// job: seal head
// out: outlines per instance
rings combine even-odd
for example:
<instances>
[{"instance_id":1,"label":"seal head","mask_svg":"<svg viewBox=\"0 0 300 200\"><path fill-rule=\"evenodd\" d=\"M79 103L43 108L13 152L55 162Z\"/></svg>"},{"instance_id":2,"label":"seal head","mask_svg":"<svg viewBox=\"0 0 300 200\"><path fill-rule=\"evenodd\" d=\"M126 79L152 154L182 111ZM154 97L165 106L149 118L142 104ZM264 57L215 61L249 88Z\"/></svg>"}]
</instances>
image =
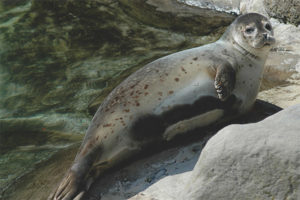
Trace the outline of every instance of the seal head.
<instances>
[{"instance_id":1,"label":"seal head","mask_svg":"<svg viewBox=\"0 0 300 200\"><path fill-rule=\"evenodd\" d=\"M248 52L257 57L257 50L259 50L259 54L263 53L264 54L268 54L271 47L275 42L273 28L269 20L264 16L257 13L247 13L249 14L242 15L235 19L235 20L230 26L222 38L228 40L232 40L233 44L234 44L243 51ZM266 55L261 56L266 57Z\"/></svg>"}]
</instances>

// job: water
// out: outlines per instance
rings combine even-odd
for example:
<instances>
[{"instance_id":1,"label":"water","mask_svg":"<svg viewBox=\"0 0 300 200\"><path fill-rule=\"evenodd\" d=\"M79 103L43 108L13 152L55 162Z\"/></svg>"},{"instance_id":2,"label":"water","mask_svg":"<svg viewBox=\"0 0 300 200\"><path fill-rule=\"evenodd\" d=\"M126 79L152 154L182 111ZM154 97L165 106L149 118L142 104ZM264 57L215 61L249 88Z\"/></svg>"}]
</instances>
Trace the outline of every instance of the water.
<instances>
[{"instance_id":1,"label":"water","mask_svg":"<svg viewBox=\"0 0 300 200\"><path fill-rule=\"evenodd\" d=\"M128 15L126 6L114 0L97 1L93 0L84 1L38 0L2 0L0 4L0 197L7 199L35 199L39 199L42 195L47 196L51 188L55 187L74 158L79 144L88 126L93 115L103 99L115 86L136 70L147 63L162 56L181 50L205 44L217 40L224 28L210 34L200 36L201 26L198 32L193 29L190 33L186 27L181 31L180 25L172 28L172 22L165 20L166 26L149 25L130 14L143 12L144 7L135 7L133 12ZM191 14L189 24L196 23L198 18ZM184 16L176 17L181 20L189 20ZM158 12L154 9L150 12Z\"/></svg>"}]
</instances>

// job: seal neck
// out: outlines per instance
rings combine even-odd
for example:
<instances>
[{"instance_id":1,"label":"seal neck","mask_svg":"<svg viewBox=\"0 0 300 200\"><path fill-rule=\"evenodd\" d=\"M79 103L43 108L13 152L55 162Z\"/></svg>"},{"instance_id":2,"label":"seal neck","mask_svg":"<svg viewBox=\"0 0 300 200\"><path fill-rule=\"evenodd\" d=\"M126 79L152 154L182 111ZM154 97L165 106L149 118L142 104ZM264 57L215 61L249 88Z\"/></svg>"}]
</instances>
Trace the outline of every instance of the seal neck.
<instances>
[{"instance_id":1,"label":"seal neck","mask_svg":"<svg viewBox=\"0 0 300 200\"><path fill-rule=\"evenodd\" d=\"M243 47L237 42L233 39L232 42L233 45L242 55L253 58L254 59L260 59L262 58L258 56L247 50Z\"/></svg>"}]
</instances>

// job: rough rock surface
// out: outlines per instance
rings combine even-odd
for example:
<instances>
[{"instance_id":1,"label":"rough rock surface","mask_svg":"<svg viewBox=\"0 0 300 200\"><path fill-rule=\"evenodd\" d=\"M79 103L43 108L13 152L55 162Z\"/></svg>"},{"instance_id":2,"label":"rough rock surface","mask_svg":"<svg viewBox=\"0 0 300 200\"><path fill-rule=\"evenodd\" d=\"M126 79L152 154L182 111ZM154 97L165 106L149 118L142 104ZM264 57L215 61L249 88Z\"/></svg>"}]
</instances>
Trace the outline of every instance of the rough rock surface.
<instances>
[{"instance_id":1,"label":"rough rock surface","mask_svg":"<svg viewBox=\"0 0 300 200\"><path fill-rule=\"evenodd\" d=\"M205 199L209 200L240 199L250 200L257 199L287 199L296 200L300 198L300 137L299 133L300 125L300 104L280 112L260 122L256 123L241 125L229 125L220 131L208 141L201 153L200 157L192 171L187 171L165 177L138 194L129 199L134 200L149 200L153 199L164 200L179 200L183 199L194 200Z\"/></svg>"},{"instance_id":2,"label":"rough rock surface","mask_svg":"<svg viewBox=\"0 0 300 200\"><path fill-rule=\"evenodd\" d=\"M278 19L282 22L286 23L288 22L293 24L297 26L300 25L300 0L263 0L266 10L270 17L273 17Z\"/></svg>"},{"instance_id":3,"label":"rough rock surface","mask_svg":"<svg viewBox=\"0 0 300 200\"><path fill-rule=\"evenodd\" d=\"M240 8L239 10L240 2L242 0L232 0L228 1L220 0L182 0L176 0L179 2L192 6L206 9L210 10L217 11L234 14L240 14Z\"/></svg>"},{"instance_id":4,"label":"rough rock surface","mask_svg":"<svg viewBox=\"0 0 300 200\"><path fill-rule=\"evenodd\" d=\"M300 103L300 97L299 93L300 89L300 27L296 27L290 24L283 24L273 19L272 23L274 27L274 32L277 42L276 46L272 50L266 63L265 68L264 78L262 86L262 91L258 96L258 98L262 99L274 104L285 108L286 107Z\"/></svg>"},{"instance_id":5,"label":"rough rock surface","mask_svg":"<svg viewBox=\"0 0 300 200\"><path fill-rule=\"evenodd\" d=\"M191 175L191 180L188 181L187 186L182 192L184 199L194 200L199 199L215 200L224 199L300 199L300 132L300 106L299 104L282 111L258 123L243 125L230 125L220 131L213 137L208 142L203 150L199 159Z\"/></svg>"}]
</instances>

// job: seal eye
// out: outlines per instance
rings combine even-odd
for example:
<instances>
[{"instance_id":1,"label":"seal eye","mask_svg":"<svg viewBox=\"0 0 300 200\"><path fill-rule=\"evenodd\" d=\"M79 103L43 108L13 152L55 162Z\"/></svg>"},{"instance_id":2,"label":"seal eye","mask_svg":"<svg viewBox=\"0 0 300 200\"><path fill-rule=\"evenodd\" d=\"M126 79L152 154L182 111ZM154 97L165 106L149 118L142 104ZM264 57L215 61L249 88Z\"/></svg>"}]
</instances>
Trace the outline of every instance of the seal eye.
<instances>
[{"instance_id":1,"label":"seal eye","mask_svg":"<svg viewBox=\"0 0 300 200\"><path fill-rule=\"evenodd\" d=\"M246 28L245 32L248 34L250 34L254 32L254 28L250 27L248 28Z\"/></svg>"},{"instance_id":2,"label":"seal eye","mask_svg":"<svg viewBox=\"0 0 300 200\"><path fill-rule=\"evenodd\" d=\"M272 29L271 25L268 23L265 25L265 28L269 31L273 30Z\"/></svg>"}]
</instances>

